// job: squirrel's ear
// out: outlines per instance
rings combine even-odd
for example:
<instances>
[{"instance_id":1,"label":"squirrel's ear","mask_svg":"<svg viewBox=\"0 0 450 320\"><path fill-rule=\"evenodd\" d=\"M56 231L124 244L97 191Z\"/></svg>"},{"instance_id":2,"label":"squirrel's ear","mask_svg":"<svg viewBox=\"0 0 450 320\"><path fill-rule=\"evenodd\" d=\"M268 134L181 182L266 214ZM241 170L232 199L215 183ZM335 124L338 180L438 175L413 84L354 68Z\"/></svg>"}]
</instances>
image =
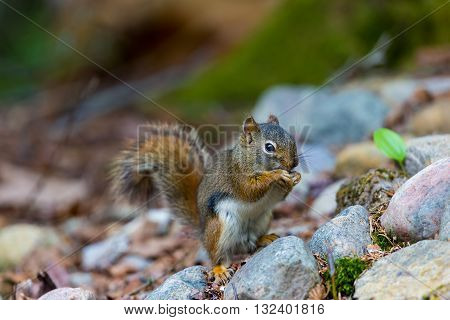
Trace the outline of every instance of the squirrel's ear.
<instances>
[{"instance_id":1,"label":"squirrel's ear","mask_svg":"<svg viewBox=\"0 0 450 320\"><path fill-rule=\"evenodd\" d=\"M245 120L243 124L243 133L247 141L247 143L251 143L253 140L253 134L259 131L260 130L259 126L256 122L252 116L251 116L246 119Z\"/></svg>"},{"instance_id":2,"label":"squirrel's ear","mask_svg":"<svg viewBox=\"0 0 450 320\"><path fill-rule=\"evenodd\" d=\"M279 125L279 121L277 117L275 115L271 114L270 114L267 120L267 123L271 123L274 124Z\"/></svg>"}]
</instances>

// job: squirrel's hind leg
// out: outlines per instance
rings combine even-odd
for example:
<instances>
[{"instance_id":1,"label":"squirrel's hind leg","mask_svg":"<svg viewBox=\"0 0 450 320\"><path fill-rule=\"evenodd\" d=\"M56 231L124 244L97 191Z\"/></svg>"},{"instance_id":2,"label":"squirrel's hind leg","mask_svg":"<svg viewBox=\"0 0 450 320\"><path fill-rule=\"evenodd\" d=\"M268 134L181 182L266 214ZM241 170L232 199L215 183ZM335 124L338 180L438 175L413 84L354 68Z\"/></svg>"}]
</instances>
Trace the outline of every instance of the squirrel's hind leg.
<instances>
[{"instance_id":1,"label":"squirrel's hind leg","mask_svg":"<svg viewBox=\"0 0 450 320\"><path fill-rule=\"evenodd\" d=\"M211 279L213 278L215 283L222 284L226 284L234 273L233 269L226 266L225 260L229 260L228 257L223 257L221 248L219 248L219 243L223 230L223 223L218 216L213 216L206 219L205 229L203 239L203 244L209 255L210 259L214 265L207 277Z\"/></svg>"},{"instance_id":2,"label":"squirrel's hind leg","mask_svg":"<svg viewBox=\"0 0 450 320\"><path fill-rule=\"evenodd\" d=\"M262 237L258 238L257 243L256 242L258 248L265 247L267 246L277 239L280 238L279 236L273 233L269 234L268 234L261 236Z\"/></svg>"}]
</instances>

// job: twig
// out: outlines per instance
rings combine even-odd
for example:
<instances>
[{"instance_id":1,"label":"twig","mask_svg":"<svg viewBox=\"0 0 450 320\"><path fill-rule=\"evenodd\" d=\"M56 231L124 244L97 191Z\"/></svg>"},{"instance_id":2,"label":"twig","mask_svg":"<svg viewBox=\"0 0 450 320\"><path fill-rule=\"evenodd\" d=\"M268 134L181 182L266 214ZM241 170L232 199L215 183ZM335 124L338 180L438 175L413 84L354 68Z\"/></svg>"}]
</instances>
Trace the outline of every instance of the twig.
<instances>
[{"instance_id":1,"label":"twig","mask_svg":"<svg viewBox=\"0 0 450 320\"><path fill-rule=\"evenodd\" d=\"M334 300L338 300L338 297L336 289L335 278L336 269L335 271L334 259L333 257L331 248L328 248L327 252L328 258L328 260L329 270L331 278L331 287L332 295Z\"/></svg>"}]
</instances>

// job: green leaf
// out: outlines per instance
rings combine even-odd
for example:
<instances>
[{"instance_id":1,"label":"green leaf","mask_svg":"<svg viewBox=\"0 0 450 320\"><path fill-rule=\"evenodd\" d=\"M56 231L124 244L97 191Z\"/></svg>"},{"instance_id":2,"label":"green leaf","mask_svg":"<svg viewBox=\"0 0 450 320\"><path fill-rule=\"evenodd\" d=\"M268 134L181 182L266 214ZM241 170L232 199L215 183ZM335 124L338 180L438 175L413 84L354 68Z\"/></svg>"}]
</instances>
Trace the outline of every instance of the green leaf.
<instances>
[{"instance_id":1,"label":"green leaf","mask_svg":"<svg viewBox=\"0 0 450 320\"><path fill-rule=\"evenodd\" d=\"M401 164L405 158L406 154L406 146L403 140L400 135L393 131L389 129L385 128L380 128L375 131L373 135L374 142L377 148L382 152L388 157L397 161Z\"/></svg>"}]
</instances>

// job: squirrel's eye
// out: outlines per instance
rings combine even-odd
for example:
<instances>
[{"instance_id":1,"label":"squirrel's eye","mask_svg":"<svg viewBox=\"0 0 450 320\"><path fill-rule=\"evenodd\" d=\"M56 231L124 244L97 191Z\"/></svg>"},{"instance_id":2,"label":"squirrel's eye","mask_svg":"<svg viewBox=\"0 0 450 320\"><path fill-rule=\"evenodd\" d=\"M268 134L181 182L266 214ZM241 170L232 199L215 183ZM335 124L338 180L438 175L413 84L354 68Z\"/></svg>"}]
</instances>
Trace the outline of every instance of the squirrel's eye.
<instances>
[{"instance_id":1,"label":"squirrel's eye","mask_svg":"<svg viewBox=\"0 0 450 320\"><path fill-rule=\"evenodd\" d=\"M265 145L265 149L266 151L271 153L274 152L275 152L275 146L271 143L266 143Z\"/></svg>"}]
</instances>

